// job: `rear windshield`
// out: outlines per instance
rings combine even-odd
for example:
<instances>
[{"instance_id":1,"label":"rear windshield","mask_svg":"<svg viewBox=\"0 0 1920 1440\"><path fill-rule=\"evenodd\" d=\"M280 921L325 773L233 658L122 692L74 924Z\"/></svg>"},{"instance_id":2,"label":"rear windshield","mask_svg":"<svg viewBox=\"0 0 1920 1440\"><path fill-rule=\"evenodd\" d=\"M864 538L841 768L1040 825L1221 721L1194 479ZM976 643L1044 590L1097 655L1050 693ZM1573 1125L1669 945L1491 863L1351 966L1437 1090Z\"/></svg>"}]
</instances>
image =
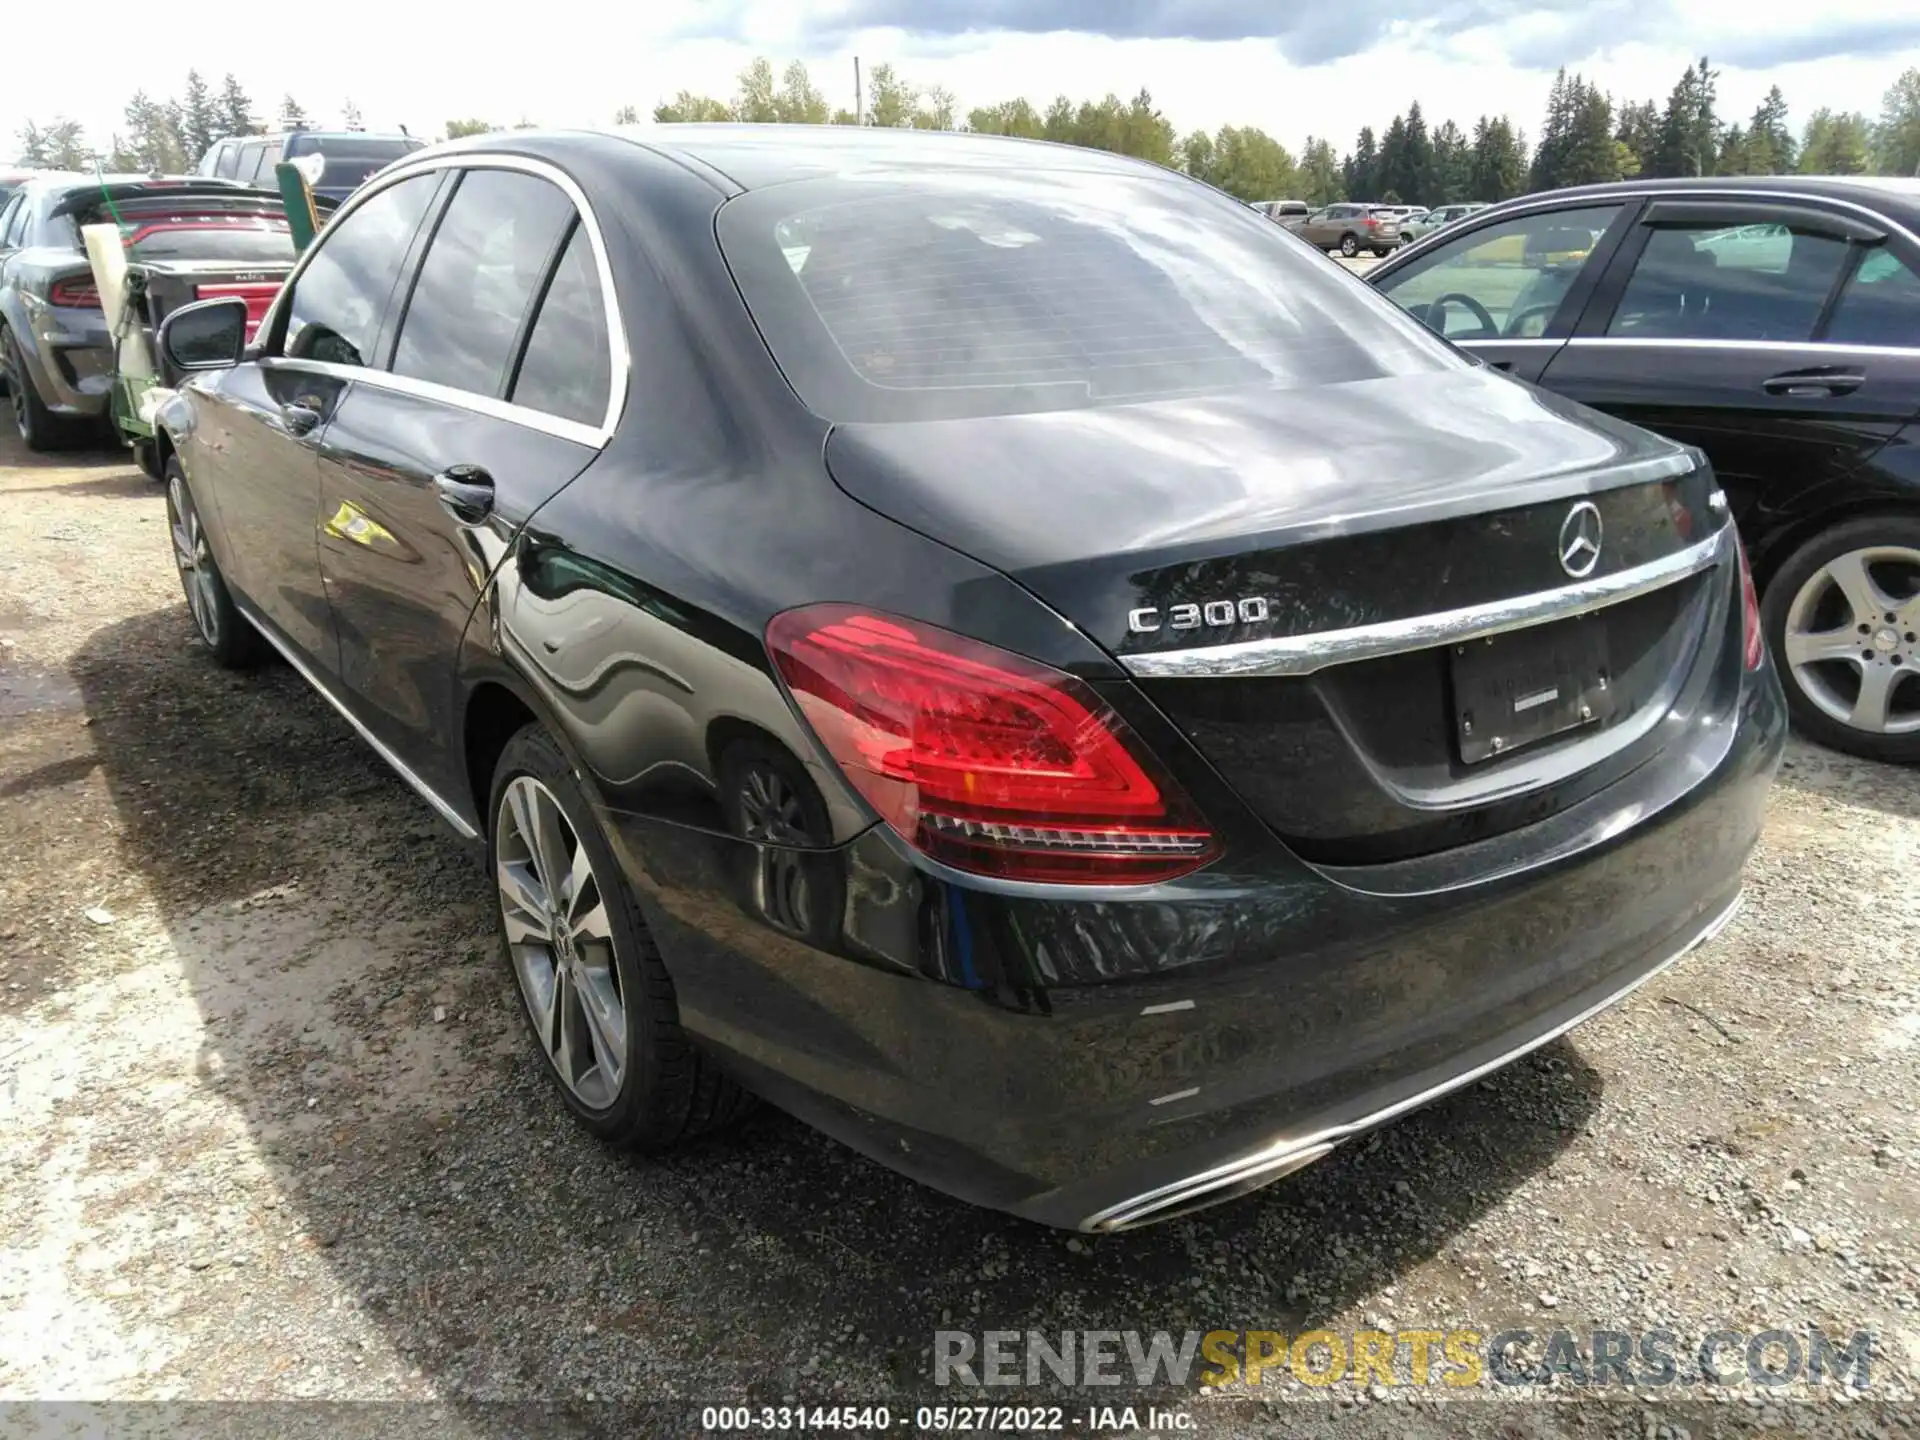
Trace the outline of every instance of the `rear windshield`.
<instances>
[{"instance_id":1,"label":"rear windshield","mask_svg":"<svg viewBox=\"0 0 1920 1440\"><path fill-rule=\"evenodd\" d=\"M287 158L317 152L325 159L324 169L318 184L330 188L355 187L390 163L424 146L424 142L403 138L375 138L349 135L337 136L307 136L290 137L286 147Z\"/></svg>"},{"instance_id":2,"label":"rear windshield","mask_svg":"<svg viewBox=\"0 0 1920 1440\"><path fill-rule=\"evenodd\" d=\"M917 174L803 181L752 191L723 205L718 228L723 249L775 359L806 405L831 420L890 421L1067 409L1257 386L1303 387L1464 365L1462 360L1347 273L1242 205L1190 182L1160 176L1081 172Z\"/></svg>"},{"instance_id":3,"label":"rear windshield","mask_svg":"<svg viewBox=\"0 0 1920 1440\"><path fill-rule=\"evenodd\" d=\"M151 199L124 199L118 202L118 216L101 203L75 217L59 217L71 233L69 242L75 249L82 245L77 226L118 220L130 259L144 261L213 260L258 263L287 262L297 258L284 214L261 213L257 202L233 203L157 202Z\"/></svg>"}]
</instances>

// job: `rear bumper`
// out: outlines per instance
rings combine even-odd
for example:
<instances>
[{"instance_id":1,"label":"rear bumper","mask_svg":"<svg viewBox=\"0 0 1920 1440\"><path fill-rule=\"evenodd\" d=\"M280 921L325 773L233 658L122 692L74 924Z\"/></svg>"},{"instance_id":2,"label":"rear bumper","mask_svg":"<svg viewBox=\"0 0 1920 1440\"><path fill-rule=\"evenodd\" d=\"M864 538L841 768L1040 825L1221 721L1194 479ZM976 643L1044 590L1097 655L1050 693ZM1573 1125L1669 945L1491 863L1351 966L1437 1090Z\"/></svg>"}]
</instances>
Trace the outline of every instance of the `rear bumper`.
<instances>
[{"instance_id":1,"label":"rear bumper","mask_svg":"<svg viewBox=\"0 0 1920 1440\"><path fill-rule=\"evenodd\" d=\"M1324 1157L1340 1144L1466 1086L1559 1037L1630 995L1638 987L1717 935L1737 915L1741 896L1736 897L1706 924L1662 958L1655 952L1623 979L1618 974L1535 1019L1519 1033L1455 1057L1435 1074L1408 1077L1391 1091L1345 1106L1362 1112L1348 1118L1322 1117L1324 1123L1301 1122L1266 1146L1219 1165L1172 1180L1082 1219L1078 1228L1099 1233L1129 1229L1244 1195Z\"/></svg>"},{"instance_id":2,"label":"rear bumper","mask_svg":"<svg viewBox=\"0 0 1920 1440\"><path fill-rule=\"evenodd\" d=\"M1184 881L1143 891L1037 895L928 869L879 828L832 852L781 851L625 814L605 817L676 984L683 1022L763 1094L871 1157L959 1197L1063 1228L1119 1229L1247 1191L1564 1033L1709 937L1734 907L1786 729L1779 685L1764 669L1719 716L1694 716L1703 743L1675 759L1687 783L1658 789L1654 765L1608 789L1572 844L1543 825L1535 863L1465 877L1438 866L1366 889L1356 872L1315 870L1275 847L1236 855Z\"/></svg>"},{"instance_id":3,"label":"rear bumper","mask_svg":"<svg viewBox=\"0 0 1920 1440\"><path fill-rule=\"evenodd\" d=\"M22 362L43 403L56 414L73 417L98 417L107 413L111 394L113 367L111 336L102 313L32 302L27 309L28 324L20 345Z\"/></svg>"}]
</instances>

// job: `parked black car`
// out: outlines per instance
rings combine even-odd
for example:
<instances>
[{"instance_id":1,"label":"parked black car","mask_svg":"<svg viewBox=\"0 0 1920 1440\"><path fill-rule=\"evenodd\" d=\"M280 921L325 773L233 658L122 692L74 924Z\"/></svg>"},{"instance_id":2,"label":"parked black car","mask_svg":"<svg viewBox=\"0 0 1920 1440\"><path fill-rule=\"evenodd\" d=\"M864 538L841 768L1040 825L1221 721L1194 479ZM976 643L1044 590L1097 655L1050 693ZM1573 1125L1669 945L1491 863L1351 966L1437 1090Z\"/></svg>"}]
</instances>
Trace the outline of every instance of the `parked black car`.
<instances>
[{"instance_id":1,"label":"parked black car","mask_svg":"<svg viewBox=\"0 0 1920 1440\"><path fill-rule=\"evenodd\" d=\"M1552 390L1703 449L1730 497L1761 588L1766 629L1796 723L1813 738L1859 755L1892 760L1920 760L1920 180L1743 177L1639 182L1561 191L1507 203L1463 220L1369 273L1368 281L1476 356Z\"/></svg>"},{"instance_id":2,"label":"parked black car","mask_svg":"<svg viewBox=\"0 0 1920 1440\"><path fill-rule=\"evenodd\" d=\"M46 450L80 438L105 438L114 371L113 339L81 235L82 226L107 220L119 223L134 268L208 261L208 282L280 278L295 256L279 196L224 180L45 173L30 179L0 210L0 371L19 435L30 450Z\"/></svg>"},{"instance_id":3,"label":"parked black car","mask_svg":"<svg viewBox=\"0 0 1920 1440\"><path fill-rule=\"evenodd\" d=\"M873 1157L965 1198L1059 1225L1116 1230L1248 1191L1564 1032L1715 932L1735 907L1786 722L1725 501L1698 454L1476 366L1271 223L1213 189L1127 158L998 138L861 129L690 126L614 135L516 133L438 147L375 179L327 225L243 356L238 301L183 308L162 331L176 363L208 366L165 409L173 538L199 634L228 666L277 648L461 834L485 840L508 952L535 1033L573 1113L606 1139L659 1147L731 1114L748 1085Z\"/></svg>"}]
</instances>

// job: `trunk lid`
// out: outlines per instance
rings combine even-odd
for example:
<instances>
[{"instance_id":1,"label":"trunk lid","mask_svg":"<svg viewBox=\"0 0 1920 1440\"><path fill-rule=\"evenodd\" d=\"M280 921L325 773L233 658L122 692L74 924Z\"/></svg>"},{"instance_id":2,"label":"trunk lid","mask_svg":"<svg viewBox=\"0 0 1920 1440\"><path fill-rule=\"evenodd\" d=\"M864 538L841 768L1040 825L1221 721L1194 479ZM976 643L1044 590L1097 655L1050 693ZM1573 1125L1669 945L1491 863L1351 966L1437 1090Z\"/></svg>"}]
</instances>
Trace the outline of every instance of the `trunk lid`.
<instances>
[{"instance_id":1,"label":"trunk lid","mask_svg":"<svg viewBox=\"0 0 1920 1440\"><path fill-rule=\"evenodd\" d=\"M1724 524L1710 476L1684 448L1478 368L1291 390L1252 390L1128 406L910 424L836 426L825 451L834 479L861 502L1007 573L1109 650L1258 814L1310 858L1355 865L1429 852L1542 818L1641 763L1727 590L1697 558ZM1432 618L1590 586L1599 594L1648 573L1661 581L1613 594L1586 618L1526 628L1545 638L1504 641L1493 659L1457 658L1450 644L1343 649L1326 661L1327 635L1414 630ZM1493 716L1487 707L1532 675L1565 673L1556 707L1599 707L1595 717L1536 735L1542 713ZM1600 551L1577 577L1560 561L1571 510L1584 503L1599 522ZM1272 665L1276 641L1309 657ZM1490 750L1489 723L1507 732Z\"/></svg>"}]
</instances>

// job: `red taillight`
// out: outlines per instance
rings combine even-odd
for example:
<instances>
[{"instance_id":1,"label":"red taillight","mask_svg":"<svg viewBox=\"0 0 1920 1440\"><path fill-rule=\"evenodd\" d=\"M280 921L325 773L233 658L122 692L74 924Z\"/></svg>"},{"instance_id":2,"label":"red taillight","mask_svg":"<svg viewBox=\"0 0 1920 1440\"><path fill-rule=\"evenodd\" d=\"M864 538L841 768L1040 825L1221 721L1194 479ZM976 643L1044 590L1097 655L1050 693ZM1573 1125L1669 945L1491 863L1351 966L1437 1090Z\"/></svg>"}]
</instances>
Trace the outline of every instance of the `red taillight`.
<instances>
[{"instance_id":1,"label":"red taillight","mask_svg":"<svg viewBox=\"0 0 1920 1440\"><path fill-rule=\"evenodd\" d=\"M49 303L59 307L98 309L103 308L97 286L90 277L71 277L53 282L49 292Z\"/></svg>"},{"instance_id":2,"label":"red taillight","mask_svg":"<svg viewBox=\"0 0 1920 1440\"><path fill-rule=\"evenodd\" d=\"M237 297L245 301L247 318L244 337L250 343L280 287L280 281L261 282L228 282L200 284L193 289L196 300Z\"/></svg>"},{"instance_id":3,"label":"red taillight","mask_svg":"<svg viewBox=\"0 0 1920 1440\"><path fill-rule=\"evenodd\" d=\"M1744 546L1736 532L1735 543L1737 552L1742 611L1745 666L1749 670L1759 669L1764 653L1764 647L1758 598Z\"/></svg>"},{"instance_id":4,"label":"red taillight","mask_svg":"<svg viewBox=\"0 0 1920 1440\"><path fill-rule=\"evenodd\" d=\"M1377 217L1369 216L1365 218L1365 223L1368 228L1376 228L1380 222Z\"/></svg>"},{"instance_id":5,"label":"red taillight","mask_svg":"<svg viewBox=\"0 0 1920 1440\"><path fill-rule=\"evenodd\" d=\"M847 778L888 824L923 853L959 869L1010 879L1081 884L1143 883L1168 879L1194 870L1218 854L1215 839L1188 799L1161 773L1123 722L1086 684L1065 673L933 626L830 603L786 612L768 625L768 650L801 712Z\"/></svg>"}]
</instances>

